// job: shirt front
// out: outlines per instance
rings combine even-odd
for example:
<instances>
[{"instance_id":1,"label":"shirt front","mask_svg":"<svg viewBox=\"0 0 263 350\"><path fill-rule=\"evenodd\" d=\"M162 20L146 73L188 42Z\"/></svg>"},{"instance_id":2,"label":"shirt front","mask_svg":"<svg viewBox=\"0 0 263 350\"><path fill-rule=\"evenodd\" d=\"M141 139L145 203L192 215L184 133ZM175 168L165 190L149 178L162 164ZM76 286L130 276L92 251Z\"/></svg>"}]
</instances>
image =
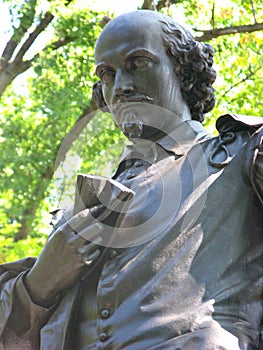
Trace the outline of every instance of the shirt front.
<instances>
[{"instance_id":1,"label":"shirt front","mask_svg":"<svg viewBox=\"0 0 263 350\"><path fill-rule=\"evenodd\" d=\"M262 315L261 295L262 291L262 229L263 225L262 205L251 181L251 174L254 164L255 147L260 139L262 132L251 138L247 130L226 136L225 141L209 137L199 123L191 122L183 132L167 136L154 144L148 142L135 145L129 147L115 175L115 179L135 191L135 196L111 243L106 260L94 273L98 281L93 285L94 293L89 292L90 282L83 286L76 331L72 341L80 349L134 350L153 349L244 349L250 344L252 349L259 349L260 322Z\"/></svg>"}]
</instances>

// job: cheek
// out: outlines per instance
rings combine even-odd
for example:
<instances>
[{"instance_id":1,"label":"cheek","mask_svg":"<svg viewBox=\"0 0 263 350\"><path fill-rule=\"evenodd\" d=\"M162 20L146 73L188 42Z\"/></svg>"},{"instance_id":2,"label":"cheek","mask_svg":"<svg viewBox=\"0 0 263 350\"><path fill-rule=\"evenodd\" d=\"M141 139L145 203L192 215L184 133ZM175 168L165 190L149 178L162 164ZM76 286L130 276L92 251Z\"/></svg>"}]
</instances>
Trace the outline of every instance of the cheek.
<instances>
[{"instance_id":1,"label":"cheek","mask_svg":"<svg viewBox=\"0 0 263 350\"><path fill-rule=\"evenodd\" d=\"M156 73L153 79L152 83L151 88L155 95L160 105L164 107L168 107L172 98L174 101L174 97L177 96L177 83L178 82L173 79L174 72L171 68L166 66L162 66Z\"/></svg>"},{"instance_id":2,"label":"cheek","mask_svg":"<svg viewBox=\"0 0 263 350\"><path fill-rule=\"evenodd\" d=\"M102 94L105 102L106 102L107 105L111 104L110 100L111 92L110 94L111 89L109 87L105 86L103 86L102 90Z\"/></svg>"},{"instance_id":3,"label":"cheek","mask_svg":"<svg viewBox=\"0 0 263 350\"><path fill-rule=\"evenodd\" d=\"M166 84L166 93L169 100L175 102L176 100L176 102L181 99L181 95L180 90L178 86L178 85L171 81Z\"/></svg>"},{"instance_id":4,"label":"cheek","mask_svg":"<svg viewBox=\"0 0 263 350\"><path fill-rule=\"evenodd\" d=\"M174 101L176 93L176 87L167 79L162 85L160 81L159 82L159 96L160 102L163 107L168 107L172 101Z\"/></svg>"}]
</instances>

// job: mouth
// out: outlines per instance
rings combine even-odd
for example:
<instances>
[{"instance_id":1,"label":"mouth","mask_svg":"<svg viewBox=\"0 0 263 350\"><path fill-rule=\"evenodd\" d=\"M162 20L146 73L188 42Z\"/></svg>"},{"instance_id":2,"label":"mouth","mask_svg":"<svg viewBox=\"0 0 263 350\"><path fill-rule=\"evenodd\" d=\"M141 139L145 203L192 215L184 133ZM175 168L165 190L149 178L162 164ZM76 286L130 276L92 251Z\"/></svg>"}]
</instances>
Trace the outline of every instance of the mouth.
<instances>
[{"instance_id":1,"label":"mouth","mask_svg":"<svg viewBox=\"0 0 263 350\"><path fill-rule=\"evenodd\" d=\"M116 103L111 106L112 113L117 116L120 117L124 114L126 114L128 110L136 109L136 107L141 106L143 106L143 104L153 104L154 99L146 95L135 95L133 96L119 98L116 102Z\"/></svg>"},{"instance_id":2,"label":"mouth","mask_svg":"<svg viewBox=\"0 0 263 350\"><path fill-rule=\"evenodd\" d=\"M154 99L148 96L143 94L144 95L136 95L123 98L117 100L117 103L121 103L134 102L139 102L152 103Z\"/></svg>"},{"instance_id":3,"label":"mouth","mask_svg":"<svg viewBox=\"0 0 263 350\"><path fill-rule=\"evenodd\" d=\"M115 125L121 129L125 136L131 139L141 138L143 131L143 121L142 117L148 114L147 107L149 104L153 105L154 99L146 95L142 94L137 95L129 96L123 96L116 100L115 104L111 105L110 110L113 115L114 115Z\"/></svg>"},{"instance_id":4,"label":"mouth","mask_svg":"<svg viewBox=\"0 0 263 350\"><path fill-rule=\"evenodd\" d=\"M141 137L143 129L143 125L142 123L137 117L134 113L132 113L126 112L128 113L124 113L124 115L122 119L122 122L118 124L116 122L116 124L122 131L126 137L130 139L139 138Z\"/></svg>"}]
</instances>

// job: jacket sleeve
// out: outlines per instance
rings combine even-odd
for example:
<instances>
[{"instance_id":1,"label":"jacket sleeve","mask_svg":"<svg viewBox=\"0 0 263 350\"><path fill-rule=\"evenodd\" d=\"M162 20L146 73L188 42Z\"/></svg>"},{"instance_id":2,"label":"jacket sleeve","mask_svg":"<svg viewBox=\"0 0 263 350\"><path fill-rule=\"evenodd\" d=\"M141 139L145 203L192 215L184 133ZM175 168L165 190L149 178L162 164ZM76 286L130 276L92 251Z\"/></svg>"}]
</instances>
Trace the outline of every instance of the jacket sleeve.
<instances>
[{"instance_id":1,"label":"jacket sleeve","mask_svg":"<svg viewBox=\"0 0 263 350\"><path fill-rule=\"evenodd\" d=\"M263 204L263 126L262 128L258 130L256 134L254 136L256 137L256 141L253 148L254 153L253 156L251 171L251 175L250 176L253 187L261 203Z\"/></svg>"},{"instance_id":2,"label":"jacket sleeve","mask_svg":"<svg viewBox=\"0 0 263 350\"><path fill-rule=\"evenodd\" d=\"M26 275L34 265L36 258L30 257L13 262L0 265L0 350L12 350L16 349L23 350L34 350L39 349L40 333L42 327L46 325L49 319L59 305L60 300L56 300L50 308L45 308L34 303L27 291L23 280ZM56 210L51 221L53 229L49 237L50 238L57 228L65 222L68 218L72 216L72 211Z\"/></svg>"},{"instance_id":3,"label":"jacket sleeve","mask_svg":"<svg viewBox=\"0 0 263 350\"><path fill-rule=\"evenodd\" d=\"M248 145L245 165L246 165L245 171L249 178L249 180L252 185L253 189L262 205L263 203L263 117L254 117L228 113L218 118L216 125L217 130L221 133L228 131L236 132L240 131L244 131L248 132L250 136L250 141L246 144Z\"/></svg>"},{"instance_id":4,"label":"jacket sleeve","mask_svg":"<svg viewBox=\"0 0 263 350\"><path fill-rule=\"evenodd\" d=\"M37 349L39 346L39 338L40 330L51 315L53 310L52 308L47 309L37 305L32 301L23 283L23 278L35 262L35 258L28 258L0 266L0 296L1 300L0 309L0 349L10 350L19 349Z\"/></svg>"}]
</instances>

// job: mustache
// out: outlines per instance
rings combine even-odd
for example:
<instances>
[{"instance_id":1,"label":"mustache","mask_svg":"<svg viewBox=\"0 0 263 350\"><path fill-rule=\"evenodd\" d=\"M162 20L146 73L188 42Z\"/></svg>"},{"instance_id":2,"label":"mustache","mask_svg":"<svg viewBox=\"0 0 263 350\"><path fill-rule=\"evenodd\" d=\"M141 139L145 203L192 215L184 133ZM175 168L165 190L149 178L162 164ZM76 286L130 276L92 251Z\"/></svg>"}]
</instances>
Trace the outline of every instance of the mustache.
<instances>
[{"instance_id":1,"label":"mustache","mask_svg":"<svg viewBox=\"0 0 263 350\"><path fill-rule=\"evenodd\" d=\"M120 113L125 106L126 105L130 103L153 103L154 99L149 96L144 94L135 94L137 95L127 96L120 96L116 101L111 107L113 113Z\"/></svg>"},{"instance_id":2,"label":"mustache","mask_svg":"<svg viewBox=\"0 0 263 350\"><path fill-rule=\"evenodd\" d=\"M149 97L148 95L142 94L136 94L138 95L128 96L123 96L116 100L117 105L119 103L136 102L153 102L153 98Z\"/></svg>"}]
</instances>

